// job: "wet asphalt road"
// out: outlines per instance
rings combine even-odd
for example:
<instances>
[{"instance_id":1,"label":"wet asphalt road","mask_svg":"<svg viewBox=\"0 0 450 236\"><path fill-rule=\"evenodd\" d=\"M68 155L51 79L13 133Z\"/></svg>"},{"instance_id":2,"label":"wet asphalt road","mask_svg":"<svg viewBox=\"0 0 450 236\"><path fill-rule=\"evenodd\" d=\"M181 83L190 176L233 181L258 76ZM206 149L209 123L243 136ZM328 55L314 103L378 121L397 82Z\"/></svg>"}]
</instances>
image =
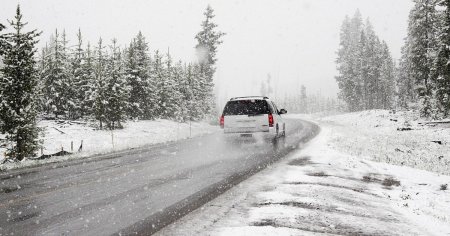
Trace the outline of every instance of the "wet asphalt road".
<instances>
[{"instance_id":1,"label":"wet asphalt road","mask_svg":"<svg viewBox=\"0 0 450 236\"><path fill-rule=\"evenodd\" d=\"M152 146L74 161L0 173L0 235L76 235L151 234L207 202L266 166L284 156L312 138L320 131L315 124L300 120L286 120L287 134L285 138L274 144L253 142L237 143L225 143L220 132L187 140Z\"/></svg>"}]
</instances>

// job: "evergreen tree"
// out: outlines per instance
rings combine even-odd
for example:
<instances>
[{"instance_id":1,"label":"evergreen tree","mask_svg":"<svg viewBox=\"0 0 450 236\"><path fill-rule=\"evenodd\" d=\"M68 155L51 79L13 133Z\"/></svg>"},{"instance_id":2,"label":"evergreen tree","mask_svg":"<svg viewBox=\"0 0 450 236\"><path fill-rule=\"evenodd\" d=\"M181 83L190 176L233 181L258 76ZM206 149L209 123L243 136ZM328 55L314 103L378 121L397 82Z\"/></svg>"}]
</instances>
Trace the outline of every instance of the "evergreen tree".
<instances>
[{"instance_id":1,"label":"evergreen tree","mask_svg":"<svg viewBox=\"0 0 450 236\"><path fill-rule=\"evenodd\" d=\"M36 62L34 56L36 52L35 45L40 34L35 30L28 32L23 32L26 23L22 23L22 16L19 5L16 11L15 19L10 22L14 32L2 36L2 50L4 66L0 69L1 73L0 82L0 120L2 121L1 132L6 134L6 141L11 145L6 145L7 149L6 155L19 161L29 156L34 156L35 152L38 148L38 129L36 125L37 107L37 98L36 93L38 72L36 70Z\"/></svg>"},{"instance_id":2,"label":"evergreen tree","mask_svg":"<svg viewBox=\"0 0 450 236\"><path fill-rule=\"evenodd\" d=\"M129 113L133 118L154 119L156 115L155 110L157 109L156 104L155 87L154 82L151 81L151 63L148 49L148 45L144 37L140 31L134 40L131 43L126 53L125 64L125 75L131 88L129 100Z\"/></svg>"},{"instance_id":3,"label":"evergreen tree","mask_svg":"<svg viewBox=\"0 0 450 236\"><path fill-rule=\"evenodd\" d=\"M118 128L122 128L121 122L126 121L126 114L128 106L129 89L125 77L123 76L124 72L122 62L121 53L117 46L117 41L113 38L112 45L110 48L110 56L107 61L105 76L105 84L106 88L104 92L104 96L106 100L105 117L104 117L107 122L108 128L113 129Z\"/></svg>"},{"instance_id":4,"label":"evergreen tree","mask_svg":"<svg viewBox=\"0 0 450 236\"><path fill-rule=\"evenodd\" d=\"M194 67L191 63L186 66L185 64L183 76L184 74L183 82L184 80L183 87L183 94L185 102L184 105L185 109L183 115L184 121L186 121L191 120L189 121L195 120L200 112L199 109L201 109L197 106L200 105L198 100L194 100L196 99L196 81L194 73Z\"/></svg>"},{"instance_id":5,"label":"evergreen tree","mask_svg":"<svg viewBox=\"0 0 450 236\"><path fill-rule=\"evenodd\" d=\"M82 38L81 31L79 28L77 35L77 43L72 53L71 58L71 76L72 80L71 87L72 93L73 107L72 118L78 118L84 115L86 113L83 109L82 102L86 99L85 94L86 84L89 82L83 78L83 68L82 68L84 61L84 50L82 47Z\"/></svg>"},{"instance_id":6,"label":"evergreen tree","mask_svg":"<svg viewBox=\"0 0 450 236\"><path fill-rule=\"evenodd\" d=\"M6 43L5 36L1 34L0 35L0 58L4 56L3 55L7 46L7 41ZM0 32L2 32L6 27L2 24L0 22Z\"/></svg>"},{"instance_id":7,"label":"evergreen tree","mask_svg":"<svg viewBox=\"0 0 450 236\"><path fill-rule=\"evenodd\" d=\"M39 78L37 87L38 105L38 109L39 113L47 111L46 110L45 104L46 104L44 91L45 85L44 81L43 79L45 75L44 76L45 69L49 66L47 65L48 61L47 58L49 55L49 49L47 43L46 46L42 48L39 59L37 68L38 74L38 78Z\"/></svg>"},{"instance_id":8,"label":"evergreen tree","mask_svg":"<svg viewBox=\"0 0 450 236\"><path fill-rule=\"evenodd\" d=\"M361 86L362 84L361 79L362 75L361 70L362 49L365 45L362 18L360 12L356 11L355 15L351 19L346 16L341 28L340 39L340 47L338 51L338 57L336 61L339 74L336 77L337 82L340 89L339 97L344 100L347 104L349 111L356 111L361 109L362 103L362 90Z\"/></svg>"},{"instance_id":9,"label":"evergreen tree","mask_svg":"<svg viewBox=\"0 0 450 236\"><path fill-rule=\"evenodd\" d=\"M382 89L380 86L381 55L381 45L379 39L376 35L370 22L367 19L365 29L366 42L363 49L364 53L363 59L365 62L365 67L366 73L364 78L360 78L363 80L363 95L364 109L377 109L382 108L380 100L381 100Z\"/></svg>"},{"instance_id":10,"label":"evergreen tree","mask_svg":"<svg viewBox=\"0 0 450 236\"><path fill-rule=\"evenodd\" d=\"M69 91L71 79L71 75L66 50L67 43L64 36L61 40L57 30L56 30L51 47L52 47L51 51L47 57L46 55L47 60L45 63L46 67L42 74L44 82L44 94L46 102L46 111L53 114L57 117L61 115L67 115L69 104L68 97L70 93Z\"/></svg>"},{"instance_id":11,"label":"evergreen tree","mask_svg":"<svg viewBox=\"0 0 450 236\"><path fill-rule=\"evenodd\" d=\"M70 49L68 46L68 39L67 41L65 30L63 30L61 45L62 45L61 52L61 58L63 74L64 78L62 82L62 98L64 105L66 118L70 119L74 119L78 118L77 111L76 89L75 72L72 67L70 55Z\"/></svg>"},{"instance_id":12,"label":"evergreen tree","mask_svg":"<svg viewBox=\"0 0 450 236\"><path fill-rule=\"evenodd\" d=\"M386 43L383 40L381 47L381 63L379 85L378 94L378 98L379 104L378 108L387 109L392 108L394 99L395 89L395 66L388 47Z\"/></svg>"},{"instance_id":13,"label":"evergreen tree","mask_svg":"<svg viewBox=\"0 0 450 236\"><path fill-rule=\"evenodd\" d=\"M162 76L158 79L160 79L160 83L158 88L160 103L160 110L159 114L164 118L172 119L176 118L176 116L178 109L179 95L176 89L177 86L176 73L175 69L173 65L172 59L169 52L166 55L164 65L165 68L162 69Z\"/></svg>"},{"instance_id":14,"label":"evergreen tree","mask_svg":"<svg viewBox=\"0 0 450 236\"><path fill-rule=\"evenodd\" d=\"M177 121L183 121L183 116L184 112L182 106L185 105L183 100L184 98L184 90L183 85L184 87L184 80L183 82L184 77L183 72L182 63L183 62L179 61L177 63L171 66L171 74L173 90L172 98L174 105L173 104L172 118Z\"/></svg>"},{"instance_id":15,"label":"evergreen tree","mask_svg":"<svg viewBox=\"0 0 450 236\"><path fill-rule=\"evenodd\" d=\"M178 91L180 96L178 104L179 104L179 107L177 115L177 120L180 122L185 122L189 120L190 108L191 100L191 90L189 84L188 67L186 64L183 66L181 61L179 61L179 62L176 66L177 81L177 85Z\"/></svg>"},{"instance_id":16,"label":"evergreen tree","mask_svg":"<svg viewBox=\"0 0 450 236\"><path fill-rule=\"evenodd\" d=\"M189 64L187 68L186 75L186 79L188 83L189 91L188 89L189 101L189 120L193 121L194 120L199 120L205 117L205 108L203 107L205 102L204 97L205 93L202 89L204 86L202 77L203 75L200 68L200 64Z\"/></svg>"},{"instance_id":17,"label":"evergreen tree","mask_svg":"<svg viewBox=\"0 0 450 236\"><path fill-rule=\"evenodd\" d=\"M1 34L1 33L6 27L0 23L0 70L3 66L3 57L7 47L7 43L5 39L6 38L5 35ZM2 131L3 122L1 118L0 119L0 131ZM0 81L4 80L3 79L3 75L1 69L0 71ZM0 87L0 101L2 101L4 100L2 96L1 89Z\"/></svg>"},{"instance_id":18,"label":"evergreen tree","mask_svg":"<svg viewBox=\"0 0 450 236\"><path fill-rule=\"evenodd\" d=\"M198 78L204 81L201 82L202 86L201 92L204 94L200 96L204 99L203 106L204 109L203 114L210 114L213 112L215 101L214 103L213 88L214 87L213 80L213 76L216 70L215 65L217 60L216 56L217 52L217 48L222 42L221 38L226 34L216 30L217 26L213 21L214 17L215 17L213 9L208 4L206 11L204 12L205 20L201 23L202 30L194 37L197 41L196 49L199 57L199 64L201 76Z\"/></svg>"},{"instance_id":19,"label":"evergreen tree","mask_svg":"<svg viewBox=\"0 0 450 236\"><path fill-rule=\"evenodd\" d=\"M81 66L80 70L81 70L79 77L77 89L77 99L80 104L80 116L90 115L94 114L93 113L93 109L95 90L95 78L94 60L93 53L91 49L90 43L88 43L85 51L82 55Z\"/></svg>"},{"instance_id":20,"label":"evergreen tree","mask_svg":"<svg viewBox=\"0 0 450 236\"><path fill-rule=\"evenodd\" d=\"M439 47L436 60L435 59L434 76L436 83L436 96L439 107L445 117L450 116L450 0L444 0L439 4L444 8L443 15L441 33L438 41Z\"/></svg>"},{"instance_id":21,"label":"evergreen tree","mask_svg":"<svg viewBox=\"0 0 450 236\"><path fill-rule=\"evenodd\" d=\"M417 96L415 90L415 82L413 79L411 65L412 65L411 60L412 59L411 55L410 44L407 36L405 43L402 48L402 55L400 59L396 82L398 91L397 92L398 102L397 106L404 108L408 108L408 104L416 101Z\"/></svg>"},{"instance_id":22,"label":"evergreen tree","mask_svg":"<svg viewBox=\"0 0 450 236\"><path fill-rule=\"evenodd\" d=\"M299 104L301 105L300 110L302 113L308 113L308 107L307 100L306 87L303 85L301 85L300 94L300 102Z\"/></svg>"},{"instance_id":23,"label":"evergreen tree","mask_svg":"<svg viewBox=\"0 0 450 236\"><path fill-rule=\"evenodd\" d=\"M432 114L432 103L433 89L434 85L430 75L433 60L432 56L436 47L436 43L435 39L437 30L436 13L435 4L436 6L436 0L415 0L415 4L410 14L408 27L409 53L411 65L409 66L410 72L409 72L415 84L416 91L418 95L421 115L425 117L430 117Z\"/></svg>"},{"instance_id":24,"label":"evergreen tree","mask_svg":"<svg viewBox=\"0 0 450 236\"><path fill-rule=\"evenodd\" d=\"M154 54L152 62L152 80L156 85L155 91L157 96L157 107L156 112L159 118L167 118L167 113L166 107L170 106L169 105L170 96L168 81L166 77L166 71L163 63L163 59L158 50Z\"/></svg>"},{"instance_id":25,"label":"evergreen tree","mask_svg":"<svg viewBox=\"0 0 450 236\"><path fill-rule=\"evenodd\" d=\"M96 51L96 55L94 65L94 69L95 81L93 97L94 98L93 109L94 116L98 120L100 125L100 129L102 129L104 124L108 122L107 118L108 100L107 96L108 88L108 84L106 78L106 57L104 51L104 46L100 37Z\"/></svg>"}]
</instances>

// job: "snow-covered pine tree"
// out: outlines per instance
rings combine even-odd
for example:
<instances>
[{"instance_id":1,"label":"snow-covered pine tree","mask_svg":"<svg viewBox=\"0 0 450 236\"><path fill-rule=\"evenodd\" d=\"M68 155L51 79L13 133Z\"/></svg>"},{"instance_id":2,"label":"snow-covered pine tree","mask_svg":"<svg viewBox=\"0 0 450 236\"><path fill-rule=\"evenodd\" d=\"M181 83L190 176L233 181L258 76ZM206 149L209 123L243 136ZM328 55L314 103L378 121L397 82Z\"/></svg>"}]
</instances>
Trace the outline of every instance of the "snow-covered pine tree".
<instances>
[{"instance_id":1,"label":"snow-covered pine tree","mask_svg":"<svg viewBox=\"0 0 450 236\"><path fill-rule=\"evenodd\" d=\"M409 104L416 101L417 95L415 89L415 82L412 75L412 69L410 68L412 64L411 60L412 58L410 53L411 53L409 36L405 39L405 43L402 47L401 52L401 56L397 70L396 86L397 88L397 102L396 106L403 108L408 108Z\"/></svg>"},{"instance_id":2,"label":"snow-covered pine tree","mask_svg":"<svg viewBox=\"0 0 450 236\"><path fill-rule=\"evenodd\" d=\"M132 41L126 53L125 60L125 75L131 88L129 100L129 114L132 118L153 119L158 115L154 112L157 109L155 87L154 82L151 77L151 65L150 56L148 50L148 45L144 37L140 31L137 36Z\"/></svg>"},{"instance_id":3,"label":"snow-covered pine tree","mask_svg":"<svg viewBox=\"0 0 450 236\"><path fill-rule=\"evenodd\" d=\"M3 58L7 45L6 41L5 40L5 35L1 34L1 33L6 27L2 24L0 22L0 70L3 66ZM3 121L2 120L0 116L0 132L2 132ZM3 79L3 75L1 69L0 71L0 81L4 80ZM3 101L1 89L0 87L0 101Z\"/></svg>"},{"instance_id":4,"label":"snow-covered pine tree","mask_svg":"<svg viewBox=\"0 0 450 236\"><path fill-rule=\"evenodd\" d=\"M81 31L79 28L77 35L77 43L71 53L70 59L71 63L71 75L72 81L71 86L71 90L73 97L69 99L73 100L73 107L72 118L78 118L84 115L82 103L86 98L85 94L86 84L89 82L83 78L83 70L82 66L84 57L84 50L82 47L82 38Z\"/></svg>"},{"instance_id":5,"label":"snow-covered pine tree","mask_svg":"<svg viewBox=\"0 0 450 236\"><path fill-rule=\"evenodd\" d=\"M76 91L74 73L71 63L70 50L68 46L68 42L65 30L63 30L61 44L62 42L61 54L61 58L64 78L63 83L63 90L62 97L65 104L65 109L66 119L74 119L78 118L77 115L77 110Z\"/></svg>"},{"instance_id":6,"label":"snow-covered pine tree","mask_svg":"<svg viewBox=\"0 0 450 236\"><path fill-rule=\"evenodd\" d=\"M107 123L107 109L108 105L107 90L108 90L106 78L106 56L104 52L104 46L100 37L96 51L96 55L94 63L94 67L95 83L93 97L93 113L96 119L99 121L100 129L102 129L104 124Z\"/></svg>"},{"instance_id":7,"label":"snow-covered pine tree","mask_svg":"<svg viewBox=\"0 0 450 236\"><path fill-rule=\"evenodd\" d=\"M53 39L51 53L47 56L47 60L46 64L47 66L42 74L44 82L44 94L46 102L47 113L53 113L57 118L61 115L67 115L68 107L68 102L67 98L70 85L70 80L69 76L71 76L66 50L66 45L65 38L61 39L57 30L56 30Z\"/></svg>"},{"instance_id":8,"label":"snow-covered pine tree","mask_svg":"<svg viewBox=\"0 0 450 236\"><path fill-rule=\"evenodd\" d=\"M4 51L7 45L5 38L5 35L1 34L0 35L0 58L2 58L5 51ZM4 25L0 23L0 34L6 27Z\"/></svg>"},{"instance_id":9,"label":"snow-covered pine tree","mask_svg":"<svg viewBox=\"0 0 450 236\"><path fill-rule=\"evenodd\" d=\"M38 83L37 87L38 105L38 113L46 112L45 111L45 105L46 103L44 95L44 86L45 86L43 78L44 78L44 74L45 70L47 67L47 58L49 54L49 49L47 43L46 46L42 48L39 56L37 69L38 73Z\"/></svg>"},{"instance_id":10,"label":"snow-covered pine tree","mask_svg":"<svg viewBox=\"0 0 450 236\"><path fill-rule=\"evenodd\" d=\"M211 109L211 105L210 102L212 101L207 99L212 95L208 93L209 86L205 83L207 83L207 79L205 78L206 74L202 70L201 64L196 63L192 65L192 79L191 88L193 95L192 100L193 98L192 104L195 104L195 107L193 107L193 113L192 120L200 120L205 118L208 114Z\"/></svg>"},{"instance_id":11,"label":"snow-covered pine tree","mask_svg":"<svg viewBox=\"0 0 450 236\"><path fill-rule=\"evenodd\" d=\"M189 110L191 102L190 100L191 96L191 91L189 85L189 74L188 67L185 63L184 66L181 61L179 61L176 66L176 72L178 80L177 85L177 91L180 93L179 108L177 116L177 120L180 122L185 122L189 120Z\"/></svg>"},{"instance_id":12,"label":"snow-covered pine tree","mask_svg":"<svg viewBox=\"0 0 450 236\"><path fill-rule=\"evenodd\" d=\"M35 30L23 33L25 24L22 20L22 16L19 5L16 11L15 19L9 22L14 31L3 36L4 41L2 47L3 61L4 65L0 70L0 97L2 98L0 102L0 120L2 121L1 132L6 134L7 150L6 156L20 161L27 157L34 156L39 144L38 139L38 128L36 124L37 108L37 102L36 89L38 82L38 73L36 69L36 62L34 56L36 52L35 45L40 34Z\"/></svg>"},{"instance_id":13,"label":"snow-covered pine tree","mask_svg":"<svg viewBox=\"0 0 450 236\"><path fill-rule=\"evenodd\" d=\"M174 119L178 110L178 106L177 102L179 102L180 97L176 87L177 86L176 82L175 68L174 68L171 56L169 52L167 52L164 63L163 69L162 71L163 73L161 78L159 78L161 83L159 85L158 89L160 101L160 105L164 105L160 110L161 117L169 119Z\"/></svg>"},{"instance_id":14,"label":"snow-covered pine tree","mask_svg":"<svg viewBox=\"0 0 450 236\"><path fill-rule=\"evenodd\" d=\"M173 105L174 110L172 116L173 119L179 122L183 122L183 115L185 112L185 108L186 102L184 101L184 97L183 93L185 88L184 87L184 83L183 79L184 79L182 63L183 62L179 61L178 62L171 66L172 73L171 71L173 83L173 96L174 107Z\"/></svg>"},{"instance_id":15,"label":"snow-covered pine tree","mask_svg":"<svg viewBox=\"0 0 450 236\"><path fill-rule=\"evenodd\" d=\"M169 97L171 96L168 90L167 80L166 75L166 68L164 64L162 55L156 49L152 62L152 70L151 74L152 76L152 80L156 85L155 91L157 96L157 106L156 113L158 118L167 118L166 109L169 105L168 103L170 99Z\"/></svg>"},{"instance_id":16,"label":"snow-covered pine tree","mask_svg":"<svg viewBox=\"0 0 450 236\"><path fill-rule=\"evenodd\" d=\"M124 72L120 50L117 46L117 40L113 38L110 48L110 55L107 61L106 68L105 77L105 81L106 89L104 93L106 101L106 111L105 118L107 126L110 129L122 128L122 124L126 119L126 114L128 106L129 90L126 78L123 76Z\"/></svg>"},{"instance_id":17,"label":"snow-covered pine tree","mask_svg":"<svg viewBox=\"0 0 450 236\"><path fill-rule=\"evenodd\" d=\"M414 0L415 4L410 14L408 28L409 53L411 65L407 67L410 69L409 75L411 75L415 83L415 88L418 95L420 108L420 114L425 117L430 117L432 114L432 98L434 85L430 75L432 65L433 57L436 47L437 20L436 9L436 0Z\"/></svg>"},{"instance_id":18,"label":"snow-covered pine tree","mask_svg":"<svg viewBox=\"0 0 450 236\"><path fill-rule=\"evenodd\" d=\"M213 78L216 69L215 64L217 60L216 56L217 52L217 48L222 42L221 38L226 34L217 30L217 24L214 23L213 20L215 16L212 8L209 4L204 14L205 18L201 25L202 29L195 37L197 41L197 45L195 46L199 58L199 62L200 72L202 75L198 78L204 80L202 83L203 84L202 91L203 95L202 96L205 100L203 101L204 115L212 114L214 112L215 103L214 99L213 90L214 85Z\"/></svg>"},{"instance_id":19,"label":"snow-covered pine tree","mask_svg":"<svg viewBox=\"0 0 450 236\"><path fill-rule=\"evenodd\" d=\"M349 111L356 111L361 109L362 105L361 59L363 42L361 42L361 37L363 34L363 27L362 18L358 9L352 19L346 16L341 28L340 39L340 46L338 52L338 56L336 61L339 74L335 77L339 88L340 89L339 96L347 105Z\"/></svg>"},{"instance_id":20,"label":"snow-covered pine tree","mask_svg":"<svg viewBox=\"0 0 450 236\"><path fill-rule=\"evenodd\" d=\"M303 113L308 113L307 95L306 91L306 87L303 85L301 85L300 92L300 112Z\"/></svg>"},{"instance_id":21,"label":"snow-covered pine tree","mask_svg":"<svg viewBox=\"0 0 450 236\"><path fill-rule=\"evenodd\" d=\"M96 82L95 78L94 60L93 53L91 49L90 43L88 41L87 47L84 53L83 52L83 57L81 66L81 70L80 81L81 85L78 89L78 99L83 99L81 100L80 111L82 116L91 115L93 114L93 108Z\"/></svg>"},{"instance_id":22,"label":"snow-covered pine tree","mask_svg":"<svg viewBox=\"0 0 450 236\"><path fill-rule=\"evenodd\" d=\"M184 93L183 91L185 102L186 100L186 112L184 117L184 121L190 121L195 120L197 116L198 118L199 109L201 109L197 106L200 105L196 99L195 101L196 93L196 81L194 71L194 66L190 63L186 66L185 64L184 71Z\"/></svg>"},{"instance_id":23,"label":"snow-covered pine tree","mask_svg":"<svg viewBox=\"0 0 450 236\"><path fill-rule=\"evenodd\" d=\"M381 45L380 41L378 37L375 33L371 24L369 20L367 20L365 26L365 31L366 41L364 49L363 48L364 54L363 59L365 62L365 68L366 72L364 78L362 78L364 86L363 92L364 104L364 109L377 109L381 108L380 100L382 99L380 95L381 93L380 82L381 56Z\"/></svg>"},{"instance_id":24,"label":"snow-covered pine tree","mask_svg":"<svg viewBox=\"0 0 450 236\"><path fill-rule=\"evenodd\" d=\"M353 105L356 110L360 110L369 109L368 102L368 98L367 94L370 81L369 73L370 63L370 52L368 44L369 44L365 30L361 30L360 37L358 44L354 53L356 57L353 59L353 66L352 73L356 73L356 77L352 78L354 86L352 93L353 100L354 104Z\"/></svg>"},{"instance_id":25,"label":"snow-covered pine tree","mask_svg":"<svg viewBox=\"0 0 450 236\"><path fill-rule=\"evenodd\" d=\"M442 27L440 31L440 35L438 39L438 44L439 46L433 72L433 76L436 82L436 97L438 105L444 117L448 117L450 114L450 0L444 0L440 2L440 6L444 8L442 16Z\"/></svg>"},{"instance_id":26,"label":"snow-covered pine tree","mask_svg":"<svg viewBox=\"0 0 450 236\"><path fill-rule=\"evenodd\" d=\"M395 92L395 66L388 47L385 41L382 41L381 48L381 62L379 82L378 99L379 105L377 108L385 109L389 109L393 107L394 98Z\"/></svg>"}]
</instances>

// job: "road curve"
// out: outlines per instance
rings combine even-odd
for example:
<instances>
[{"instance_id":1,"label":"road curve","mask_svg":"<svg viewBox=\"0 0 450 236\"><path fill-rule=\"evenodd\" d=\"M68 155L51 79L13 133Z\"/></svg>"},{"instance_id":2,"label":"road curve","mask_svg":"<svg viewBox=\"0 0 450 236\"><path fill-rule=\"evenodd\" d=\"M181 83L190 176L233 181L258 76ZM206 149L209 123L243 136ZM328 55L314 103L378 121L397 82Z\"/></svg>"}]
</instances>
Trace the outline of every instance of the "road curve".
<instances>
[{"instance_id":1,"label":"road curve","mask_svg":"<svg viewBox=\"0 0 450 236\"><path fill-rule=\"evenodd\" d=\"M181 141L158 145L80 160L0 173L0 235L91 235L132 234L147 235L155 232L202 205L263 168L272 163L311 139L319 132L319 127L312 123L296 119L286 120L287 130L287 137L276 144L254 143L226 143L218 133Z\"/></svg>"}]
</instances>

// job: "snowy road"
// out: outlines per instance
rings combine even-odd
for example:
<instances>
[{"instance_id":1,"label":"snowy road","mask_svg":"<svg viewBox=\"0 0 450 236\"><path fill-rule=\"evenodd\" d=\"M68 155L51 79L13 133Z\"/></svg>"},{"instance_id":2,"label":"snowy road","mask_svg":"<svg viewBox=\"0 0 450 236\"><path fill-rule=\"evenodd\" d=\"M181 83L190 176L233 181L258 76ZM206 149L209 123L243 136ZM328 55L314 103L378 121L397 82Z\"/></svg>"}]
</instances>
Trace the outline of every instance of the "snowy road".
<instances>
[{"instance_id":1,"label":"snowy road","mask_svg":"<svg viewBox=\"0 0 450 236\"><path fill-rule=\"evenodd\" d=\"M287 120L288 133L284 142L275 146L264 144L225 144L218 133L188 140L150 147L87 159L13 171L0 174L0 235L51 235L58 234L97 235L144 233L151 233L200 206L267 165L285 155L313 137L318 131L318 127L311 123L299 120Z\"/></svg>"}]
</instances>

